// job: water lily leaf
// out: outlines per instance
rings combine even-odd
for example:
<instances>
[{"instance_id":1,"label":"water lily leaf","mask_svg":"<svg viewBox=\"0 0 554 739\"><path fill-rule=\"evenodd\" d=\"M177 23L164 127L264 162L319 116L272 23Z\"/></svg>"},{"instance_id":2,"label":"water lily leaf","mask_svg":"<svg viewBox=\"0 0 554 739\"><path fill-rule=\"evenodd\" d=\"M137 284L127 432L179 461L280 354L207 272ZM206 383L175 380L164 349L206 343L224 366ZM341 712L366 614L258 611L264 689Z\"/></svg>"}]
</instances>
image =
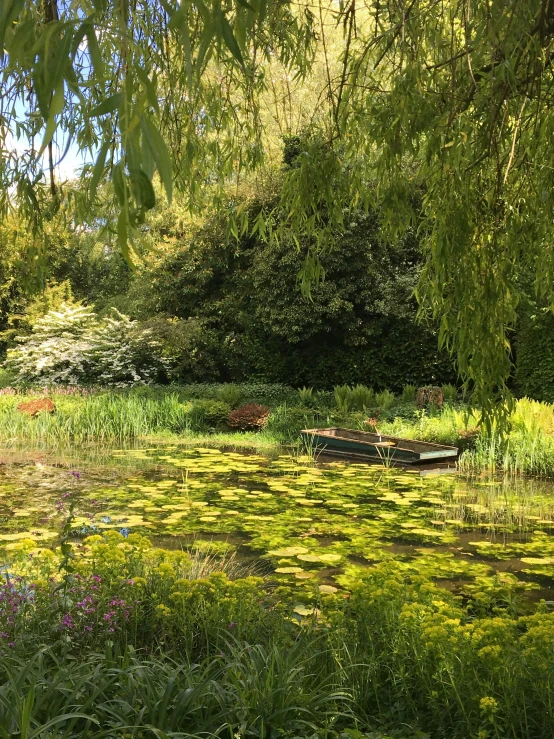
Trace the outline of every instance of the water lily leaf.
<instances>
[{"instance_id":1,"label":"water lily leaf","mask_svg":"<svg viewBox=\"0 0 554 739\"><path fill-rule=\"evenodd\" d=\"M276 567L275 572L281 574L294 574L299 573L304 571L301 567L293 566L289 566L287 567L283 567L277 568Z\"/></svg>"},{"instance_id":2,"label":"water lily leaf","mask_svg":"<svg viewBox=\"0 0 554 739\"><path fill-rule=\"evenodd\" d=\"M316 613L316 609L302 604L299 604L294 607L293 611L299 615L305 617L313 615Z\"/></svg>"},{"instance_id":3,"label":"water lily leaf","mask_svg":"<svg viewBox=\"0 0 554 739\"><path fill-rule=\"evenodd\" d=\"M335 587L330 585L320 585L319 587L319 591L324 594L334 594L334 593L338 592L338 588Z\"/></svg>"},{"instance_id":4,"label":"water lily leaf","mask_svg":"<svg viewBox=\"0 0 554 739\"><path fill-rule=\"evenodd\" d=\"M293 546L291 547L286 547L279 549L271 550L267 553L272 556L282 557L293 556L300 554L305 554L309 551L307 548L300 546Z\"/></svg>"}]
</instances>

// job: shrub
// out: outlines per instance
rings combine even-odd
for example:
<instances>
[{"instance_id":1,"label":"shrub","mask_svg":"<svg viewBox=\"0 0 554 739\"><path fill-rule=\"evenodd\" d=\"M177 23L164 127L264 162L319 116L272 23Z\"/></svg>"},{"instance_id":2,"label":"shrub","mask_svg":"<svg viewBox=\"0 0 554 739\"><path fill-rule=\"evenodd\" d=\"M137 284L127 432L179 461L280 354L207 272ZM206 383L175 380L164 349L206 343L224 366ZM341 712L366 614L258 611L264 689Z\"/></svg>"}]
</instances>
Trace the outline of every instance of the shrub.
<instances>
[{"instance_id":1,"label":"shrub","mask_svg":"<svg viewBox=\"0 0 554 739\"><path fill-rule=\"evenodd\" d=\"M442 385L443 401L452 403L456 402L458 395L458 390L456 386L451 384Z\"/></svg>"},{"instance_id":2,"label":"shrub","mask_svg":"<svg viewBox=\"0 0 554 739\"><path fill-rule=\"evenodd\" d=\"M351 388L346 385L341 386L334 387L334 391L336 406L342 413L347 413L350 407Z\"/></svg>"},{"instance_id":3,"label":"shrub","mask_svg":"<svg viewBox=\"0 0 554 739\"><path fill-rule=\"evenodd\" d=\"M187 415L191 421L191 426L192 430L199 430L206 426L209 427L220 428L224 427L232 409L231 405L222 401L205 399L206 400L196 400L187 405Z\"/></svg>"},{"instance_id":4,"label":"shrub","mask_svg":"<svg viewBox=\"0 0 554 739\"><path fill-rule=\"evenodd\" d=\"M243 399L243 390L239 385L232 383L225 384L220 387L217 392L218 398L233 409L238 407Z\"/></svg>"},{"instance_id":5,"label":"shrub","mask_svg":"<svg viewBox=\"0 0 554 739\"><path fill-rule=\"evenodd\" d=\"M335 387L335 400L338 410L343 413L347 413L350 411L358 411L363 412L375 404L374 394L373 390L361 384L359 384L352 388L346 385Z\"/></svg>"},{"instance_id":6,"label":"shrub","mask_svg":"<svg viewBox=\"0 0 554 739\"><path fill-rule=\"evenodd\" d=\"M316 400L313 391L313 387L304 387L298 389L299 402L303 405L307 406L311 406L315 404Z\"/></svg>"},{"instance_id":7,"label":"shrub","mask_svg":"<svg viewBox=\"0 0 554 739\"><path fill-rule=\"evenodd\" d=\"M411 384L405 384L402 390L402 401L407 402L414 402L416 394L416 386Z\"/></svg>"},{"instance_id":8,"label":"shrub","mask_svg":"<svg viewBox=\"0 0 554 739\"><path fill-rule=\"evenodd\" d=\"M104 385L124 386L153 381L165 368L160 352L160 346L150 330L141 328L139 324L113 309L111 313L100 320L92 309L79 304L64 303L58 310L53 310L35 321L30 335L18 337L19 346L8 351L5 367L14 374L20 383L66 384L94 383Z\"/></svg>"},{"instance_id":9,"label":"shrub","mask_svg":"<svg viewBox=\"0 0 554 739\"><path fill-rule=\"evenodd\" d=\"M374 404L374 390L358 383L351 391L350 398L350 410L365 411Z\"/></svg>"},{"instance_id":10,"label":"shrub","mask_svg":"<svg viewBox=\"0 0 554 739\"><path fill-rule=\"evenodd\" d=\"M516 365L515 378L519 394L536 400L550 403L554 403L554 315L549 311L535 311L534 316L524 315L521 320L516 342Z\"/></svg>"},{"instance_id":11,"label":"shrub","mask_svg":"<svg viewBox=\"0 0 554 739\"><path fill-rule=\"evenodd\" d=\"M230 428L246 431L247 430L260 430L266 425L269 417L270 411L268 407L252 403L241 406L229 414L227 422Z\"/></svg>"},{"instance_id":12,"label":"shrub","mask_svg":"<svg viewBox=\"0 0 554 739\"><path fill-rule=\"evenodd\" d=\"M395 394L388 390L384 390L375 396L375 400L377 404L377 406L384 410L389 410L394 403L395 399Z\"/></svg>"},{"instance_id":13,"label":"shrub","mask_svg":"<svg viewBox=\"0 0 554 739\"><path fill-rule=\"evenodd\" d=\"M444 398L443 395L443 391L441 387L431 386L426 386L418 389L416 396L416 403L419 408L423 408L429 406L433 406L438 408L442 407Z\"/></svg>"}]
</instances>

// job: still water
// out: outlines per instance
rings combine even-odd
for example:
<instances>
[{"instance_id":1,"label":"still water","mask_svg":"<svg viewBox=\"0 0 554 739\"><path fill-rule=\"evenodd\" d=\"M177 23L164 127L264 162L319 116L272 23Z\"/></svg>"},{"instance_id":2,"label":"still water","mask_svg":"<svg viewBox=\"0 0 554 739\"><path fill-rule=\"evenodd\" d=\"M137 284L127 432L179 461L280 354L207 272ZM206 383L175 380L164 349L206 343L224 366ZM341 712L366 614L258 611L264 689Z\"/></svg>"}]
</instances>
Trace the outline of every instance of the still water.
<instances>
[{"instance_id":1,"label":"still water","mask_svg":"<svg viewBox=\"0 0 554 739\"><path fill-rule=\"evenodd\" d=\"M330 588L348 588L374 563L393 560L400 573L427 575L459 593L500 579L517 579L530 598L554 598L554 482L520 478L466 478L459 475L421 476L415 471L326 460L315 463L307 457L269 457L210 448L153 447L119 450L95 449L59 452L3 450L0 454L0 545L7 560L11 548L23 539L33 539L39 547L55 545L72 505L75 540L108 529L146 534L161 546L207 548L218 553L233 550L279 580L301 584L313 581Z\"/></svg>"}]
</instances>

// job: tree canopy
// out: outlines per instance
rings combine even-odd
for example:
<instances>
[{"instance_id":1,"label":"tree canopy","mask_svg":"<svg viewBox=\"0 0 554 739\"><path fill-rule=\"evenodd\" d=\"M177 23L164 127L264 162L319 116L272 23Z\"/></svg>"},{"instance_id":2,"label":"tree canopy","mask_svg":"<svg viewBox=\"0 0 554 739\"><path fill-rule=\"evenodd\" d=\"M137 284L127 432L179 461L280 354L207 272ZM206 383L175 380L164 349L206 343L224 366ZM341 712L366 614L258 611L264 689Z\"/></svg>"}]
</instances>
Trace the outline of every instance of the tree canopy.
<instances>
[{"instance_id":1,"label":"tree canopy","mask_svg":"<svg viewBox=\"0 0 554 739\"><path fill-rule=\"evenodd\" d=\"M553 299L554 252L551 235L554 195L552 184L554 9L553 0L375 0L308 3L262 0L5 0L0 13L2 92L0 104L0 207L5 217L16 208L36 236L35 259L44 247L42 221L62 205L76 223L94 217L100 183L109 178L112 187L114 226L124 255L156 201L153 179L157 172L169 201L174 187L185 194L192 208L219 199L224 185L240 186L241 176L275 163L267 131L310 91L312 106L290 147L279 198L272 210L261 211L253 224L238 206L229 222L236 234L251 229L268 239L280 239L285 232L313 245L303 271L306 286L320 275L319 256L357 209L380 207L383 229L393 239L408 227L418 228L426 261L417 290L422 316L430 314L440 321L440 342L454 353L460 373L488 418L505 412L511 366L511 332L531 273L537 297L548 305ZM91 165L84 167L81 182L63 192L53 173L57 150L73 146L90 153ZM11 146L13 136L30 142L24 151Z\"/></svg>"}]
</instances>

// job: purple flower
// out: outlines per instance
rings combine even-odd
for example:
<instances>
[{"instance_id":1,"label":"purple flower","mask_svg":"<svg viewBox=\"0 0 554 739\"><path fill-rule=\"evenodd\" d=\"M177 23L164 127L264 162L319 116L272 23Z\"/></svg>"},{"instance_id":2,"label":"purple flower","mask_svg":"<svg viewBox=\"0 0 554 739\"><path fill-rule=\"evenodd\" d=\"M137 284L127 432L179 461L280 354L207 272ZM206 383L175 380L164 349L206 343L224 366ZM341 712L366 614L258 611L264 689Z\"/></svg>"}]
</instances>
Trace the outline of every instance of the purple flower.
<instances>
[{"instance_id":1,"label":"purple flower","mask_svg":"<svg viewBox=\"0 0 554 739\"><path fill-rule=\"evenodd\" d=\"M228 624L228 628L231 629L233 629L235 626L235 622L232 622Z\"/></svg>"},{"instance_id":2,"label":"purple flower","mask_svg":"<svg viewBox=\"0 0 554 739\"><path fill-rule=\"evenodd\" d=\"M71 614L68 613L63 616L62 621L62 627L66 629L72 629L74 626L73 620Z\"/></svg>"},{"instance_id":3,"label":"purple flower","mask_svg":"<svg viewBox=\"0 0 554 739\"><path fill-rule=\"evenodd\" d=\"M71 473L71 475L77 479L80 479L81 477L81 473L75 470L74 469Z\"/></svg>"}]
</instances>

